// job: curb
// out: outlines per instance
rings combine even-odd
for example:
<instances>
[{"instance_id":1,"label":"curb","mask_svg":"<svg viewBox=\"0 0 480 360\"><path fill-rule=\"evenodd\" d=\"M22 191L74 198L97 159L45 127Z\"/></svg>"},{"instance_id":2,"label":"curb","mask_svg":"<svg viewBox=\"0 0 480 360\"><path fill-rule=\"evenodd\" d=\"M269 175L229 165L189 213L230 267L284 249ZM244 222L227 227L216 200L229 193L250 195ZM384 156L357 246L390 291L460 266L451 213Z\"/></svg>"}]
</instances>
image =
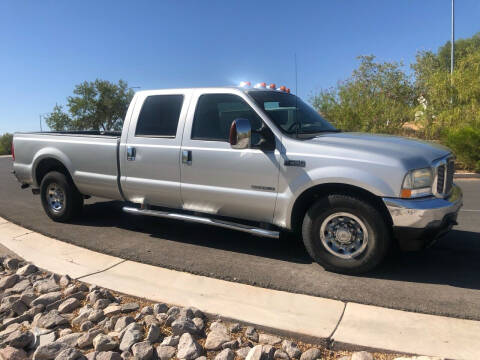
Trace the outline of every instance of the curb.
<instances>
[{"instance_id":1,"label":"curb","mask_svg":"<svg viewBox=\"0 0 480 360\"><path fill-rule=\"evenodd\" d=\"M371 349L389 352L435 356L453 359L475 360L480 358L480 321L467 320L409 312L316 297L256 287L162 268L131 261L99 253L53 239L16 225L0 217L0 244L41 268L60 274L67 274L76 279L110 289L117 292L141 298L183 306L193 306L210 315L255 326L260 329L296 338L307 342L323 344L337 350L346 349Z\"/></svg>"},{"instance_id":2,"label":"curb","mask_svg":"<svg viewBox=\"0 0 480 360\"><path fill-rule=\"evenodd\" d=\"M480 179L480 174L476 173L455 173L454 176L455 179Z\"/></svg>"}]
</instances>

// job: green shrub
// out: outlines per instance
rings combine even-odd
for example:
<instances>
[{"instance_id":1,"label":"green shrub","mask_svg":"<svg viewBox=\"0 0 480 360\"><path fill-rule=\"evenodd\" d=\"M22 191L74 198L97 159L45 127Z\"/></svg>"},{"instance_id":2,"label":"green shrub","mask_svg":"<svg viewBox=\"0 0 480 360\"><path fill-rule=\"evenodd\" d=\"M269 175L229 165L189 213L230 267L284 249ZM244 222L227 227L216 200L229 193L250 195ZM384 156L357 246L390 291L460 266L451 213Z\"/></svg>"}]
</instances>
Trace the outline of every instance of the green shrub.
<instances>
[{"instance_id":1,"label":"green shrub","mask_svg":"<svg viewBox=\"0 0 480 360\"><path fill-rule=\"evenodd\" d=\"M11 148L13 137L13 135L9 133L4 133L0 138L0 155L4 155L11 154Z\"/></svg>"},{"instance_id":2,"label":"green shrub","mask_svg":"<svg viewBox=\"0 0 480 360\"><path fill-rule=\"evenodd\" d=\"M462 128L447 130L446 141L445 139L446 145L450 147L454 152L459 160L464 163L467 168L472 169L477 172L480 172L480 128L478 127L467 126Z\"/></svg>"}]
</instances>

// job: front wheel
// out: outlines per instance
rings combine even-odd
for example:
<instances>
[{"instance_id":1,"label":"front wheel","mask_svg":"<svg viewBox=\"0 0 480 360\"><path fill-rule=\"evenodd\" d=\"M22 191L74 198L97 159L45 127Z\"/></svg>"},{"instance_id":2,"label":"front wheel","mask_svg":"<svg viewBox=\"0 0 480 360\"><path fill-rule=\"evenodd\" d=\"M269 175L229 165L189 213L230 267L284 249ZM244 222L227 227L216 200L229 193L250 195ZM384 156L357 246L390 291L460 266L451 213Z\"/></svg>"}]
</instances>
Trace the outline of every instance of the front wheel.
<instances>
[{"instance_id":1,"label":"front wheel","mask_svg":"<svg viewBox=\"0 0 480 360\"><path fill-rule=\"evenodd\" d=\"M302 229L302 235L305 246L311 257L326 269L335 272L350 274L357 274L369 271L376 267L385 258L391 243L391 235L385 218L382 213L368 202L358 198L342 194L331 194L318 200L307 212L304 219Z\"/></svg>"},{"instance_id":2,"label":"front wheel","mask_svg":"<svg viewBox=\"0 0 480 360\"><path fill-rule=\"evenodd\" d=\"M72 181L62 173L54 171L46 174L41 183L40 190L42 205L47 215L53 220L59 222L66 222L70 220L81 212L83 205L83 197L76 188Z\"/></svg>"}]
</instances>

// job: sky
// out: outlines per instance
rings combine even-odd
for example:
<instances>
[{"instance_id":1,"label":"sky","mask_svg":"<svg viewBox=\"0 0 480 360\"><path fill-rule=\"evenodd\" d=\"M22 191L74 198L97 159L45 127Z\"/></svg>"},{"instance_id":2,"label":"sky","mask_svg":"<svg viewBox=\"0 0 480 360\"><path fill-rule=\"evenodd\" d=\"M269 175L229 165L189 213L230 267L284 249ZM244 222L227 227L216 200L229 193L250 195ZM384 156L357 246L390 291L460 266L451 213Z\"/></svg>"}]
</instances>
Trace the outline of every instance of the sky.
<instances>
[{"instance_id":1,"label":"sky","mask_svg":"<svg viewBox=\"0 0 480 360\"><path fill-rule=\"evenodd\" d=\"M357 56L373 54L381 61L403 61L407 70L419 50L435 50L450 39L451 0L316 0L308 1L220 0L106 1L102 0L52 1L5 0L0 2L0 133L20 131L39 131L40 115L50 112L55 104L64 104L76 84L101 78L111 81L126 80L130 86L142 89L237 85L240 81L265 82L285 85L295 91L294 53L297 58L298 80L297 94L306 99L323 88L333 87L339 80L347 78L358 64ZM480 0L455 0L456 38L469 37L480 30Z\"/></svg>"}]
</instances>

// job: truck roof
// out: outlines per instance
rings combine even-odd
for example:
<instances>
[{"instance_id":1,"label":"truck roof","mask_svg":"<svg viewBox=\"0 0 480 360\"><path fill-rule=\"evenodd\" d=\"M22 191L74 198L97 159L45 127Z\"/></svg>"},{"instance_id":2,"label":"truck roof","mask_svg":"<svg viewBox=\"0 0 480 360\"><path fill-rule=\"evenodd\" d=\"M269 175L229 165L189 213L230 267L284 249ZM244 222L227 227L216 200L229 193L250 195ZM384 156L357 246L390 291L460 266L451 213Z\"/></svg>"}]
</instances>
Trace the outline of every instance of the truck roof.
<instances>
[{"instance_id":1,"label":"truck roof","mask_svg":"<svg viewBox=\"0 0 480 360\"><path fill-rule=\"evenodd\" d=\"M200 87L178 88L170 88L156 89L140 90L135 92L144 94L153 93L157 91L174 91L197 90L213 90L217 89L219 90L230 89L237 90L245 92L256 91L263 91L278 92L285 93L285 91L275 89L265 88L246 87L236 86L216 86L212 87Z\"/></svg>"}]
</instances>

